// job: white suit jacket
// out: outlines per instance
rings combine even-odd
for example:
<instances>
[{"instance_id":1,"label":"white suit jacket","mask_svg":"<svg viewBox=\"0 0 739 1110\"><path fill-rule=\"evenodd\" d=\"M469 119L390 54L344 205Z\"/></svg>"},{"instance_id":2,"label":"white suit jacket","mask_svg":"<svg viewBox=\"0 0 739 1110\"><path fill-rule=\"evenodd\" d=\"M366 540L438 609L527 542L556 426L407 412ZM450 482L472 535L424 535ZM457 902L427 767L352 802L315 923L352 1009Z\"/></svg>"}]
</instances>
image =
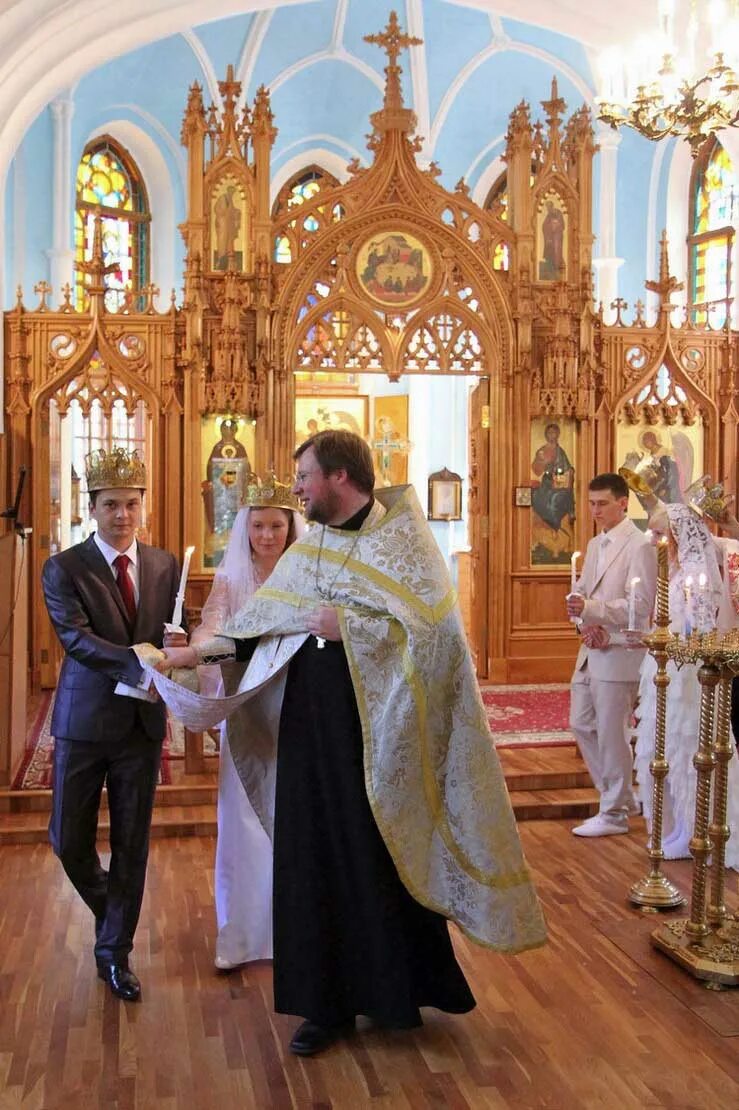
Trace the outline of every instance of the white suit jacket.
<instances>
[{"instance_id":1,"label":"white suit jacket","mask_svg":"<svg viewBox=\"0 0 739 1110\"><path fill-rule=\"evenodd\" d=\"M646 630L650 624L656 589L656 553L648 539L630 519L626 518L608 534L610 541L599 569L598 564L602 533L590 540L587 548L582 573L574 591L586 598L582 619L583 625L601 625L610 633L611 641L605 649L591 649L581 643L572 681L584 678L584 669L587 662L587 673L594 678L610 681L637 681L645 650L626 649L623 631L628 625L629 588L632 577L641 579L635 588L636 603L635 608L636 626Z\"/></svg>"}]
</instances>

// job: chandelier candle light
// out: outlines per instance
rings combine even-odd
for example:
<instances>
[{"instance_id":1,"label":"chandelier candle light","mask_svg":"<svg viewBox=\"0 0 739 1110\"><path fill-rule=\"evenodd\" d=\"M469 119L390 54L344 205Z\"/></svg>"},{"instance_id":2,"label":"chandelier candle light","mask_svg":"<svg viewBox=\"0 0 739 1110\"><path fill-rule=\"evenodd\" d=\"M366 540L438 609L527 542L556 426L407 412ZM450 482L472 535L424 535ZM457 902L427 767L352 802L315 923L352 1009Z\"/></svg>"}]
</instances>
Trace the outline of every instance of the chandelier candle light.
<instances>
[{"instance_id":1,"label":"chandelier candle light","mask_svg":"<svg viewBox=\"0 0 739 1110\"><path fill-rule=\"evenodd\" d=\"M628 125L650 140L657 141L670 135L685 139L689 144L694 158L708 137L725 128L739 126L739 0L710 0L706 3L657 0L658 26L656 32L645 34L626 50L613 46L603 52L600 62L602 95L598 97L599 119L614 128Z\"/></svg>"}]
</instances>

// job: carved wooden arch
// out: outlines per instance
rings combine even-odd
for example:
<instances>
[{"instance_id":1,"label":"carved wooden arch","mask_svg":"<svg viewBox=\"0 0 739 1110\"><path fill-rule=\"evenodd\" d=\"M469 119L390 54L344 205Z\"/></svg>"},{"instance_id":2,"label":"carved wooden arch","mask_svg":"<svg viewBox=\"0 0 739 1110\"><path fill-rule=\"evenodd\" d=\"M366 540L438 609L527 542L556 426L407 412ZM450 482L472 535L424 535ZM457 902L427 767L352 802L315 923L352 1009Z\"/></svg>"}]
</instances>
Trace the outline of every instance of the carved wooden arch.
<instances>
[{"instance_id":1,"label":"carved wooden arch","mask_svg":"<svg viewBox=\"0 0 739 1110\"><path fill-rule=\"evenodd\" d=\"M684 425L691 426L700 414L703 421L703 470L716 471L719 459L720 431L720 418L717 404L686 372L674 350L668 334L642 374L631 379L612 407L612 422L614 430L614 451L615 447L615 430L623 416L629 424L640 424L643 417L650 426L664 425L673 426L681 416ZM662 366L667 367L672 383L672 390L679 389L685 396L685 400L675 396L676 403L669 404L668 399L651 401L649 395L637 404L636 399L648 387L654 387Z\"/></svg>"},{"instance_id":2,"label":"carved wooden arch","mask_svg":"<svg viewBox=\"0 0 739 1110\"><path fill-rule=\"evenodd\" d=\"M342 337L328 337L326 342L316 339L312 346L328 351L330 347L335 348L338 339L339 357L331 369L362 372L383 369L395 365L395 354L386 329L380 317L364 303L345 293L341 292L321 300L301 319L299 328L294 334L286 362L287 366L297 369L311 371L326 369L326 363L321 360L311 363L301 359L300 352L310 333L325 317L329 317L328 328L333 328L333 317L339 313L345 313L349 316L347 335ZM364 360L356 348L355 340L360 334L362 328L369 330L377 342L381 358L374 365L370 359ZM350 364L344 356L345 351L349 352ZM357 341L362 342L361 336Z\"/></svg>"},{"instance_id":3,"label":"carved wooden arch","mask_svg":"<svg viewBox=\"0 0 739 1110\"><path fill-rule=\"evenodd\" d=\"M465 237L455 229L434 220L423 212L410 213L407 209L387 206L362 216L345 219L330 227L309 252L301 258L299 266L290 265L279 299L277 328L278 358L286 369L295 350L295 335L302 322L299 315L309 293L316 283L324 281L329 285L342 280L341 269L356 243L390 225L401 226L431 245L437 264L448 269L447 277L458 274L460 288L470 287L479 306L474 316L489 337L488 348L497 352L501 377L506 378L511 370L514 345L513 319L506 286ZM427 314L431 302L423 299L413 306L413 315ZM465 302L459 297L460 309ZM385 331L393 331L386 323Z\"/></svg>"},{"instance_id":4,"label":"carved wooden arch","mask_svg":"<svg viewBox=\"0 0 739 1110\"><path fill-rule=\"evenodd\" d=\"M97 316L93 317L91 324L80 343L79 336L82 328L71 326L60 327L49 339L47 352L48 364L53 373L31 396L32 409L39 394L49 396L68 378L73 377L88 366L93 355L97 350L106 366L119 372L124 379L132 375L139 375L151 365L146 340L133 328L127 326L125 315L107 316L104 328ZM159 408L159 397L143 378L135 377L143 393L148 395L154 408ZM123 347L131 353L124 353Z\"/></svg>"},{"instance_id":5,"label":"carved wooden arch","mask_svg":"<svg viewBox=\"0 0 739 1110\"><path fill-rule=\"evenodd\" d=\"M472 373L493 378L499 378L498 352L492 332L478 313L471 309L460 299L447 294L426 305L405 324L398 348L398 367L400 373L409 372L439 374L463 374ZM445 364L442 368L431 370L407 366L410 360L419 361L418 349L412 352L410 347L424 328L433 333L440 335L440 323L444 316L456 317L457 321L447 338L441 336L442 342L440 361ZM461 366L455 368L450 364L456 360L462 362L465 357L464 351L459 349L459 342L467 331L474 333L480 345L479 370L465 369Z\"/></svg>"},{"instance_id":6,"label":"carved wooden arch","mask_svg":"<svg viewBox=\"0 0 739 1110\"><path fill-rule=\"evenodd\" d=\"M50 444L44 418L49 402L67 383L86 378L91 359L95 352L99 352L109 375L130 391L132 401L143 401L149 413L151 431L149 480L147 491L157 503L162 497L160 470L160 426L161 406L154 390L140 377L135 369L125 365L122 359L105 339L94 322L85 342L63 366L32 394L30 404L30 427L32 458L32 491L33 519L38 522L39 535L33 547L34 566L31 590L31 611L33 615L32 658L43 685L55 685L58 648L39 596L42 566L49 554L48 518L45 511L49 504ZM151 518L155 516L151 502L148 511Z\"/></svg>"}]
</instances>

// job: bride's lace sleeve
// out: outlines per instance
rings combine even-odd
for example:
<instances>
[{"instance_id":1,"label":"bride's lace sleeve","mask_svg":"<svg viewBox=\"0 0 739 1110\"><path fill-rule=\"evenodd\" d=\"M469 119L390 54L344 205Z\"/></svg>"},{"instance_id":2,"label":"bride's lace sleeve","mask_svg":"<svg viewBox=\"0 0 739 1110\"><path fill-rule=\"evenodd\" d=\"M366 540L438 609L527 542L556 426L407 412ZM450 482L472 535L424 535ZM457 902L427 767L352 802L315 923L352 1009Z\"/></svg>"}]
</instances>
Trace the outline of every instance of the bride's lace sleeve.
<instances>
[{"instance_id":1,"label":"bride's lace sleeve","mask_svg":"<svg viewBox=\"0 0 739 1110\"><path fill-rule=\"evenodd\" d=\"M191 645L195 646L213 637L215 633L226 625L230 615L228 580L220 574L216 574L210 593L201 611L201 623L191 636Z\"/></svg>"},{"instance_id":2,"label":"bride's lace sleeve","mask_svg":"<svg viewBox=\"0 0 739 1110\"><path fill-rule=\"evenodd\" d=\"M229 592L228 579L217 572L210 593L201 611L201 623L191 636L190 645L195 649L199 664L215 664L235 659L235 643L231 638L218 635L218 631L226 625L230 615Z\"/></svg>"}]
</instances>

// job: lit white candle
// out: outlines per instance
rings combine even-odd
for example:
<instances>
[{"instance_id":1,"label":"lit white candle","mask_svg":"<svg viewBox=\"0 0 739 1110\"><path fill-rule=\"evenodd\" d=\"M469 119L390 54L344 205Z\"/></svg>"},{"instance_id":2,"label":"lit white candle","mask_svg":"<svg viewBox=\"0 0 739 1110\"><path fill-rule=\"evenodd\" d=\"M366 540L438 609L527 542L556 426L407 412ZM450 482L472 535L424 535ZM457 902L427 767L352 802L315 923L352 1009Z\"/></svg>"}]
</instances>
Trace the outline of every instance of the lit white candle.
<instances>
[{"instance_id":1,"label":"lit white candle","mask_svg":"<svg viewBox=\"0 0 739 1110\"><path fill-rule=\"evenodd\" d=\"M686 638L692 634L693 622L693 593L692 589L693 583L692 575L685 578L684 589L685 606L684 617L683 631Z\"/></svg>"},{"instance_id":2,"label":"lit white candle","mask_svg":"<svg viewBox=\"0 0 739 1110\"><path fill-rule=\"evenodd\" d=\"M630 580L628 604L628 624L627 626L629 630L635 630L636 587L640 581L640 577L636 576Z\"/></svg>"},{"instance_id":3,"label":"lit white candle","mask_svg":"<svg viewBox=\"0 0 739 1110\"><path fill-rule=\"evenodd\" d=\"M191 559L195 549L194 545L186 548L183 562L181 576L178 591L176 597L173 615L170 623L173 630L181 628L182 616L187 581Z\"/></svg>"},{"instance_id":4,"label":"lit white candle","mask_svg":"<svg viewBox=\"0 0 739 1110\"><path fill-rule=\"evenodd\" d=\"M581 553L580 551L574 551L571 557L571 593L575 592L577 580L577 561Z\"/></svg>"},{"instance_id":5,"label":"lit white candle","mask_svg":"<svg viewBox=\"0 0 739 1110\"><path fill-rule=\"evenodd\" d=\"M709 630L707 586L707 578L705 574L701 573L698 578L697 614L696 619L697 631L701 633L705 632Z\"/></svg>"}]
</instances>

